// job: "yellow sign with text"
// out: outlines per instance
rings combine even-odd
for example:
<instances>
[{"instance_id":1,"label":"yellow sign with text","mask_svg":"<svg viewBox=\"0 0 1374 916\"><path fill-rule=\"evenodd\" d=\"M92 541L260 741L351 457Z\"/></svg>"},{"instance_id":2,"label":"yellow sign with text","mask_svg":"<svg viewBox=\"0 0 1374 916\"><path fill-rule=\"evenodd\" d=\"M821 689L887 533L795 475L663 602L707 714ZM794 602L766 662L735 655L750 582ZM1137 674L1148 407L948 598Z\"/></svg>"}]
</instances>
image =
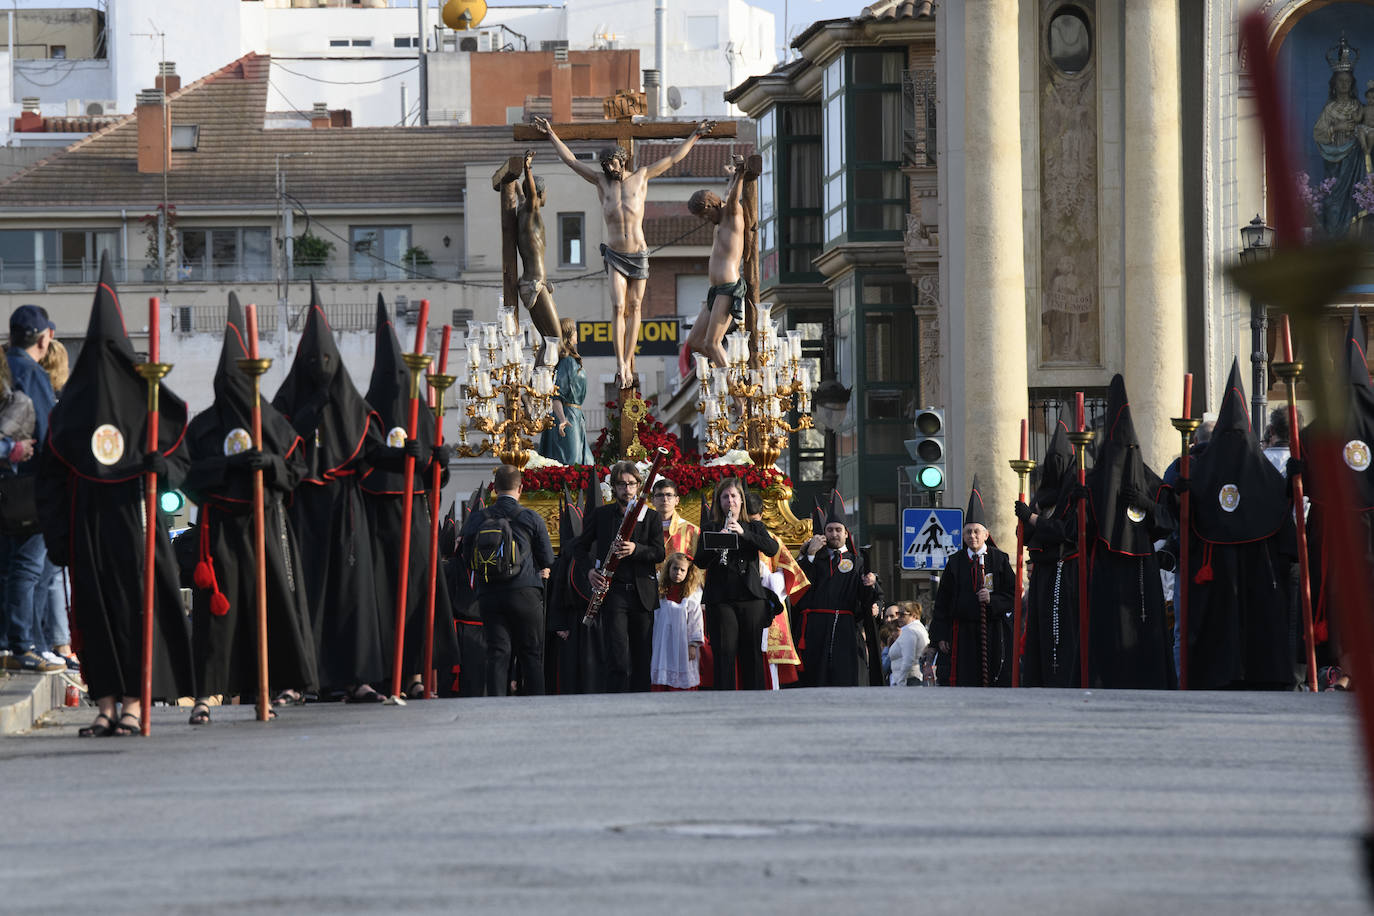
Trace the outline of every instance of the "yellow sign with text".
<instances>
[{"instance_id":1,"label":"yellow sign with text","mask_svg":"<svg viewBox=\"0 0 1374 916\"><path fill-rule=\"evenodd\" d=\"M681 322L678 318L664 319L646 319L641 322L636 349L636 355L647 356L676 356L680 350ZM584 356L614 356L612 321L577 321L579 352Z\"/></svg>"}]
</instances>

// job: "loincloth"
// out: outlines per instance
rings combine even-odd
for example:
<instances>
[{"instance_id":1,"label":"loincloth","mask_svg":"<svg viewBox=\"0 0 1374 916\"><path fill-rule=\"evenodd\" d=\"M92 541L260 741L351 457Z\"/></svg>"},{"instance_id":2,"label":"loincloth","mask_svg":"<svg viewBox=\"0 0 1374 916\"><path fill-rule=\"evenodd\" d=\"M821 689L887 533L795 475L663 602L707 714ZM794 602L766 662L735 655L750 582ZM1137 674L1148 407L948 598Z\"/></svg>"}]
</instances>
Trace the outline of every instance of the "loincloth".
<instances>
[{"instance_id":1,"label":"loincloth","mask_svg":"<svg viewBox=\"0 0 1374 916\"><path fill-rule=\"evenodd\" d=\"M731 298L731 314L736 321L743 321L745 317L745 299L747 288L742 277L735 281L710 287L707 298L707 306L709 310L718 296L727 296Z\"/></svg>"},{"instance_id":2,"label":"loincloth","mask_svg":"<svg viewBox=\"0 0 1374 916\"><path fill-rule=\"evenodd\" d=\"M611 248L602 243L600 249L607 271L614 269L615 271L628 279L647 279L649 274L649 252L647 248L631 253L624 253Z\"/></svg>"},{"instance_id":3,"label":"loincloth","mask_svg":"<svg viewBox=\"0 0 1374 916\"><path fill-rule=\"evenodd\" d=\"M546 279L533 279L531 280L521 280L518 285L521 297L525 303L531 303L538 297L541 292L548 292L551 297L554 290L554 284Z\"/></svg>"}]
</instances>

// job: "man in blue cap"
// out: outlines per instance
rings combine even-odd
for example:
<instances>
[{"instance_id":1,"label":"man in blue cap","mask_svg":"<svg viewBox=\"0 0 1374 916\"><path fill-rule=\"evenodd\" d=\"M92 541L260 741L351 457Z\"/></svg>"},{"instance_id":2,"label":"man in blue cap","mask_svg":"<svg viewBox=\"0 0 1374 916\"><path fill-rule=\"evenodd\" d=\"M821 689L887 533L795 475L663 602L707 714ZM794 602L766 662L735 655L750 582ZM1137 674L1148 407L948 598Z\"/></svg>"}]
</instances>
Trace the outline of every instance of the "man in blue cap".
<instances>
[{"instance_id":1,"label":"man in blue cap","mask_svg":"<svg viewBox=\"0 0 1374 916\"><path fill-rule=\"evenodd\" d=\"M43 572L47 548L34 516L31 526L11 530L0 536L0 554L5 570L3 600L9 614L7 638L11 654L5 658L6 668L41 673L64 671L66 664L45 658L38 650L38 609L35 604L35 588ZM46 441L49 415L56 402L56 397L47 373L40 364L55 336L55 325L44 308L25 303L10 315L10 343L7 360L15 389L24 393L32 400L35 413L35 450L41 452ZM34 475L37 461L27 461L16 468L19 475Z\"/></svg>"}]
</instances>

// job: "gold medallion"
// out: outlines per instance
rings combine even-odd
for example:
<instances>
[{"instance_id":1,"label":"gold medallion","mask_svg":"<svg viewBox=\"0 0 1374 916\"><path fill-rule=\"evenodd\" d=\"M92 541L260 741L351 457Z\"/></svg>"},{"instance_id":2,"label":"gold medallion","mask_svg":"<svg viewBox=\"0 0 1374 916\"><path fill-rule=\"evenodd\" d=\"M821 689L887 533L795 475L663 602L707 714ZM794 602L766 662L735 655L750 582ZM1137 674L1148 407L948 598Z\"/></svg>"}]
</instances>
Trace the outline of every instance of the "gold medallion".
<instances>
[{"instance_id":1,"label":"gold medallion","mask_svg":"<svg viewBox=\"0 0 1374 916\"><path fill-rule=\"evenodd\" d=\"M407 437L405 429L400 427L393 427L388 433L386 439L387 445L394 448L400 448L404 447Z\"/></svg>"},{"instance_id":2,"label":"gold medallion","mask_svg":"<svg viewBox=\"0 0 1374 916\"><path fill-rule=\"evenodd\" d=\"M252 444L251 435L244 428L234 428L226 435L223 446L224 454L230 456L239 454L251 448Z\"/></svg>"},{"instance_id":3,"label":"gold medallion","mask_svg":"<svg viewBox=\"0 0 1374 916\"><path fill-rule=\"evenodd\" d=\"M99 463L106 466L111 466L119 462L123 457L125 450L124 438L120 430L111 424L103 424L94 431L91 441L92 454Z\"/></svg>"},{"instance_id":4,"label":"gold medallion","mask_svg":"<svg viewBox=\"0 0 1374 916\"><path fill-rule=\"evenodd\" d=\"M850 573L854 568L854 564L852 560L845 558L840 561L838 565L838 570L842 573Z\"/></svg>"},{"instance_id":5,"label":"gold medallion","mask_svg":"<svg viewBox=\"0 0 1374 916\"><path fill-rule=\"evenodd\" d=\"M1343 451L1343 458L1348 467L1357 472L1363 472L1369 468L1371 461L1371 453L1369 445L1363 441L1356 439L1345 444Z\"/></svg>"},{"instance_id":6,"label":"gold medallion","mask_svg":"<svg viewBox=\"0 0 1374 916\"><path fill-rule=\"evenodd\" d=\"M1228 513L1233 512L1237 509L1240 501L1240 494L1237 486L1233 484L1226 484L1219 491L1218 498L1221 508Z\"/></svg>"},{"instance_id":7,"label":"gold medallion","mask_svg":"<svg viewBox=\"0 0 1374 916\"><path fill-rule=\"evenodd\" d=\"M1145 517L1145 511L1139 507L1133 506L1128 506L1126 513L1127 518L1132 522L1137 524L1143 521Z\"/></svg>"}]
</instances>

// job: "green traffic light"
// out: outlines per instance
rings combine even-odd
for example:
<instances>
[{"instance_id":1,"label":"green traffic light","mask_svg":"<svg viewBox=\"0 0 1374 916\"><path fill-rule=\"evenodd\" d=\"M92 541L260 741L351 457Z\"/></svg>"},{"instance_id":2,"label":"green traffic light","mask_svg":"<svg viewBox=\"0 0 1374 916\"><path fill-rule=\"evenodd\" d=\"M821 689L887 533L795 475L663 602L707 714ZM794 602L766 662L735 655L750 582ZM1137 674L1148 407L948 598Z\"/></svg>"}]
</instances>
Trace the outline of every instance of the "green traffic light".
<instances>
[{"instance_id":1,"label":"green traffic light","mask_svg":"<svg viewBox=\"0 0 1374 916\"><path fill-rule=\"evenodd\" d=\"M932 490L940 488L943 482L943 475L939 468L931 466L926 466L921 469L919 473L919 482L922 487Z\"/></svg>"},{"instance_id":2,"label":"green traffic light","mask_svg":"<svg viewBox=\"0 0 1374 916\"><path fill-rule=\"evenodd\" d=\"M172 514L180 510L184 505L185 501L183 495L178 491L167 491L160 494L160 506L162 511L168 514Z\"/></svg>"}]
</instances>

